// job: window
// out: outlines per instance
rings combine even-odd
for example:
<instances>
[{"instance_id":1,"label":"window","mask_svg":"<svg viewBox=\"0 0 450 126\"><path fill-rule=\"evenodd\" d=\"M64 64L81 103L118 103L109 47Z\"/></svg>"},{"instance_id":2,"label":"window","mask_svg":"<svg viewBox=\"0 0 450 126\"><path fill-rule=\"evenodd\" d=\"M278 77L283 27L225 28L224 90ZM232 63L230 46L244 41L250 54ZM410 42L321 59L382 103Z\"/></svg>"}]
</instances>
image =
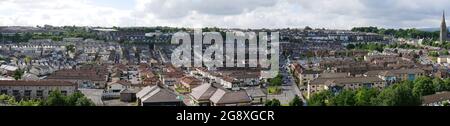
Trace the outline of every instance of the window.
<instances>
[{"instance_id":1,"label":"window","mask_svg":"<svg viewBox=\"0 0 450 126\"><path fill-rule=\"evenodd\" d=\"M38 90L37 92L36 90L36 95L38 98L42 98L43 96L43 91L42 90Z\"/></svg>"},{"instance_id":2,"label":"window","mask_svg":"<svg viewBox=\"0 0 450 126\"><path fill-rule=\"evenodd\" d=\"M67 91L61 91L62 95L67 96Z\"/></svg>"},{"instance_id":3,"label":"window","mask_svg":"<svg viewBox=\"0 0 450 126\"><path fill-rule=\"evenodd\" d=\"M7 90L1 90L0 93L0 95L5 94L7 94Z\"/></svg>"},{"instance_id":4,"label":"window","mask_svg":"<svg viewBox=\"0 0 450 126\"><path fill-rule=\"evenodd\" d=\"M24 95L26 97L31 97L31 90L25 90Z\"/></svg>"},{"instance_id":5,"label":"window","mask_svg":"<svg viewBox=\"0 0 450 126\"><path fill-rule=\"evenodd\" d=\"M20 94L19 90L13 90L13 96L16 97L20 96Z\"/></svg>"}]
</instances>

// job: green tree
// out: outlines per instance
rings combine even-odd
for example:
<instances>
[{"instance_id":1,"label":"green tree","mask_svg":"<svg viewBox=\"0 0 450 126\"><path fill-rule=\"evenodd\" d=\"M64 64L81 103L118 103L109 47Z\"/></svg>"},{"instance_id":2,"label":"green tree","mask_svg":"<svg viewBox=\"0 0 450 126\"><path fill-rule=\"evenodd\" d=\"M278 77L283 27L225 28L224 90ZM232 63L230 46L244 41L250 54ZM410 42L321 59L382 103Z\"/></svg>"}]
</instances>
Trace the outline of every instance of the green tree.
<instances>
[{"instance_id":1,"label":"green tree","mask_svg":"<svg viewBox=\"0 0 450 126\"><path fill-rule=\"evenodd\" d=\"M69 105L76 105L78 100L79 100L79 99L84 97L84 93L83 95L82 93L77 91L78 92L76 92L71 95L67 96L66 103Z\"/></svg>"},{"instance_id":2,"label":"green tree","mask_svg":"<svg viewBox=\"0 0 450 126\"><path fill-rule=\"evenodd\" d=\"M358 106L371 106L373 105L372 100L372 99L377 97L378 93L378 90L374 88L368 88L364 87L364 88L357 90L357 92L355 98L355 105Z\"/></svg>"},{"instance_id":3,"label":"green tree","mask_svg":"<svg viewBox=\"0 0 450 126\"><path fill-rule=\"evenodd\" d=\"M281 106L281 104L279 100L277 99L273 99L271 100L267 100L265 104L265 106Z\"/></svg>"},{"instance_id":4,"label":"green tree","mask_svg":"<svg viewBox=\"0 0 450 126\"><path fill-rule=\"evenodd\" d=\"M69 45L67 46L66 47L67 51L73 53L75 52L75 46L73 45Z\"/></svg>"},{"instance_id":5,"label":"green tree","mask_svg":"<svg viewBox=\"0 0 450 126\"><path fill-rule=\"evenodd\" d=\"M447 101L443 103L443 106L449 106L450 104L448 101Z\"/></svg>"},{"instance_id":6,"label":"green tree","mask_svg":"<svg viewBox=\"0 0 450 126\"><path fill-rule=\"evenodd\" d=\"M295 95L295 96L292 101L289 102L289 106L303 106L303 102L298 95Z\"/></svg>"},{"instance_id":7,"label":"green tree","mask_svg":"<svg viewBox=\"0 0 450 126\"><path fill-rule=\"evenodd\" d=\"M428 51L428 56L433 57L439 57L439 53L435 51L430 51L429 53Z\"/></svg>"},{"instance_id":8,"label":"green tree","mask_svg":"<svg viewBox=\"0 0 450 126\"><path fill-rule=\"evenodd\" d=\"M346 48L349 50L355 49L355 45L353 44L348 44Z\"/></svg>"},{"instance_id":9,"label":"green tree","mask_svg":"<svg viewBox=\"0 0 450 126\"><path fill-rule=\"evenodd\" d=\"M443 80L443 85L442 88L443 86L443 91L450 91L450 78L447 78Z\"/></svg>"},{"instance_id":10,"label":"green tree","mask_svg":"<svg viewBox=\"0 0 450 126\"><path fill-rule=\"evenodd\" d=\"M26 63L30 63L31 65L32 57L28 56L27 55L24 59L24 60Z\"/></svg>"},{"instance_id":11,"label":"green tree","mask_svg":"<svg viewBox=\"0 0 450 126\"><path fill-rule=\"evenodd\" d=\"M414 81L414 85L413 90L414 95L421 96L430 95L435 93L435 88L431 79L432 78L426 77L419 77Z\"/></svg>"},{"instance_id":12,"label":"green tree","mask_svg":"<svg viewBox=\"0 0 450 126\"><path fill-rule=\"evenodd\" d=\"M40 100L23 100L18 103L16 104L19 106L40 106L41 102Z\"/></svg>"},{"instance_id":13,"label":"green tree","mask_svg":"<svg viewBox=\"0 0 450 126\"><path fill-rule=\"evenodd\" d=\"M331 99L329 105L340 106L354 106L355 104L355 92L350 90L344 90L342 91L332 98Z\"/></svg>"},{"instance_id":14,"label":"green tree","mask_svg":"<svg viewBox=\"0 0 450 126\"><path fill-rule=\"evenodd\" d=\"M15 71L13 76L15 80L19 80L23 78L22 77L24 73L22 70L19 69Z\"/></svg>"},{"instance_id":15,"label":"green tree","mask_svg":"<svg viewBox=\"0 0 450 126\"><path fill-rule=\"evenodd\" d=\"M433 85L435 89L434 88L435 92L439 92L444 91L446 90L446 86L444 81L442 79L438 78L434 78L432 81Z\"/></svg>"},{"instance_id":16,"label":"green tree","mask_svg":"<svg viewBox=\"0 0 450 126\"><path fill-rule=\"evenodd\" d=\"M282 77L279 73L275 78L269 79L269 82L270 86L281 86L282 84Z\"/></svg>"},{"instance_id":17,"label":"green tree","mask_svg":"<svg viewBox=\"0 0 450 126\"><path fill-rule=\"evenodd\" d=\"M383 106L416 106L421 104L421 99L419 95L417 95L413 94L411 86L413 82L407 81L401 83L393 85L380 92L379 96L372 102L376 105Z\"/></svg>"},{"instance_id":18,"label":"green tree","mask_svg":"<svg viewBox=\"0 0 450 126\"><path fill-rule=\"evenodd\" d=\"M59 90L54 90L56 91L52 91L44 103L44 106L68 106L67 102L66 101L66 97L64 96L63 95Z\"/></svg>"},{"instance_id":19,"label":"green tree","mask_svg":"<svg viewBox=\"0 0 450 126\"><path fill-rule=\"evenodd\" d=\"M328 99L332 98L333 97L333 93L331 91L327 90L319 92L315 94L314 94L307 100L308 106L326 106L328 103Z\"/></svg>"},{"instance_id":20,"label":"green tree","mask_svg":"<svg viewBox=\"0 0 450 126\"><path fill-rule=\"evenodd\" d=\"M95 106L95 104L89 99L85 97L80 97L82 98L78 98L75 104L75 106Z\"/></svg>"}]
</instances>

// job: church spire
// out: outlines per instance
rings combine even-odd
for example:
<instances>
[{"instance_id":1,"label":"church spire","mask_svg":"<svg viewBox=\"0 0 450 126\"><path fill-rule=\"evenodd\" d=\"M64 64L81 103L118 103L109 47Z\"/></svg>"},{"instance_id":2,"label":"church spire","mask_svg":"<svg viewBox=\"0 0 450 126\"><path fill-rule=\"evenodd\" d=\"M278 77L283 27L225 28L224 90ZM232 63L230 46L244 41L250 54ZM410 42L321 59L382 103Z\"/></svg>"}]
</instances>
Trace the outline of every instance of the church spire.
<instances>
[{"instance_id":1,"label":"church spire","mask_svg":"<svg viewBox=\"0 0 450 126\"><path fill-rule=\"evenodd\" d=\"M445 20L445 9L443 12L441 25L440 32L440 42L442 43L447 41L448 33L447 26Z\"/></svg>"},{"instance_id":2,"label":"church spire","mask_svg":"<svg viewBox=\"0 0 450 126\"><path fill-rule=\"evenodd\" d=\"M442 21L443 24L446 24L445 19L445 10L443 10Z\"/></svg>"}]
</instances>

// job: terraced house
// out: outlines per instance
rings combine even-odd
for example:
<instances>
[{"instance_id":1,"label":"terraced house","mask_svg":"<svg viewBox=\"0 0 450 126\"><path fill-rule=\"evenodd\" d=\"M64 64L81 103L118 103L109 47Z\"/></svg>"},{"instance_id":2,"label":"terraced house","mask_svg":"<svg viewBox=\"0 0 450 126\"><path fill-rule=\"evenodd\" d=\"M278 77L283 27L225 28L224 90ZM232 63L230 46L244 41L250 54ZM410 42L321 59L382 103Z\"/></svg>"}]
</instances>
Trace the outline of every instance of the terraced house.
<instances>
[{"instance_id":1,"label":"terraced house","mask_svg":"<svg viewBox=\"0 0 450 126\"><path fill-rule=\"evenodd\" d=\"M60 90L63 95L70 95L77 91L78 91L78 87L76 83L69 82L65 81L41 80L37 81L21 81L23 80L16 81L4 80L0 80L0 94L4 94L8 95L13 96L17 99L46 99L52 91Z\"/></svg>"},{"instance_id":2,"label":"terraced house","mask_svg":"<svg viewBox=\"0 0 450 126\"><path fill-rule=\"evenodd\" d=\"M329 78L321 78L319 77L318 79L314 80L308 85L307 90L307 97L309 98L313 94L322 91L326 90L330 90L333 92L339 92L346 89L348 90L352 90L361 88L365 87L372 88L376 88L381 89L387 86L386 81L382 80L381 78L375 77L349 77Z\"/></svg>"}]
</instances>

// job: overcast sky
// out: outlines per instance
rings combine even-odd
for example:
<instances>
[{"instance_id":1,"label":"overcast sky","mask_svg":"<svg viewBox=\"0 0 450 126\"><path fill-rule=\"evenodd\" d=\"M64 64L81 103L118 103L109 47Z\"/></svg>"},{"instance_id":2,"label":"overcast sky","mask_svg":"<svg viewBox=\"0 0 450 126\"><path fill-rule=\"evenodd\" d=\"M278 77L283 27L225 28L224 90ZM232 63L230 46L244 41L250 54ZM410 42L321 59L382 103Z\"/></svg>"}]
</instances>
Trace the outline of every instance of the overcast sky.
<instances>
[{"instance_id":1,"label":"overcast sky","mask_svg":"<svg viewBox=\"0 0 450 126\"><path fill-rule=\"evenodd\" d=\"M301 28L308 26L319 28L348 29L355 26L375 26L391 28L407 28L414 27L418 28L435 27L439 27L442 11L446 10L450 12L450 0L0 0L0 26L11 25L18 26L32 26L48 24L59 26L67 25L96 26L165 26L188 27L209 27L214 26L232 28Z\"/></svg>"}]
</instances>

